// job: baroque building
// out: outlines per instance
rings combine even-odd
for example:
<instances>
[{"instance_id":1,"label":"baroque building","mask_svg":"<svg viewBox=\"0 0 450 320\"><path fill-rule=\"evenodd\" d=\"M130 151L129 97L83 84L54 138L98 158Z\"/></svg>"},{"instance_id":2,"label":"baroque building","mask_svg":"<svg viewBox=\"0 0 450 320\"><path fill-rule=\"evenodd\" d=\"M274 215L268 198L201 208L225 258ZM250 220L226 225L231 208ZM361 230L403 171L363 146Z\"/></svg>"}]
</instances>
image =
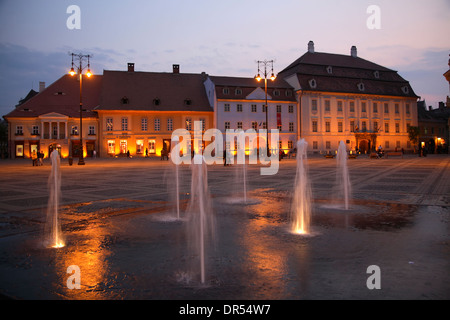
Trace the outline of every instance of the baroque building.
<instances>
[{"instance_id":1,"label":"baroque building","mask_svg":"<svg viewBox=\"0 0 450 320\"><path fill-rule=\"evenodd\" d=\"M349 55L324 53L315 51L314 44L311 40L308 44L308 51L278 74L282 78L292 86L297 95L298 105L300 118L299 123L300 128L298 138L306 138L309 152L331 152L336 151L340 140L347 142L347 149L367 153L379 146L388 150L400 149L409 150L413 149L408 137L408 126L417 126L417 109L416 104L418 97L414 92L409 83L394 71L358 57L356 47L352 47Z\"/></svg>"}]
</instances>

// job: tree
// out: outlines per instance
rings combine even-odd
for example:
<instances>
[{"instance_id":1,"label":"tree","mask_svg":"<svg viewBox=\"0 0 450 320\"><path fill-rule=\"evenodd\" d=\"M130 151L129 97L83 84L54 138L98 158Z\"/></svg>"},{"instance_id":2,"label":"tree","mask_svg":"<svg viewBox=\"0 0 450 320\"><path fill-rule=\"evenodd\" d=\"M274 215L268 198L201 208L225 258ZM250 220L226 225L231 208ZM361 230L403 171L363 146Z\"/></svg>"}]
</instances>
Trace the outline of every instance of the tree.
<instances>
[{"instance_id":1,"label":"tree","mask_svg":"<svg viewBox=\"0 0 450 320\"><path fill-rule=\"evenodd\" d=\"M418 145L419 141L419 136L420 132L419 127L415 126L410 126L408 130L408 137L414 147L414 152L416 149L416 145Z\"/></svg>"}]
</instances>

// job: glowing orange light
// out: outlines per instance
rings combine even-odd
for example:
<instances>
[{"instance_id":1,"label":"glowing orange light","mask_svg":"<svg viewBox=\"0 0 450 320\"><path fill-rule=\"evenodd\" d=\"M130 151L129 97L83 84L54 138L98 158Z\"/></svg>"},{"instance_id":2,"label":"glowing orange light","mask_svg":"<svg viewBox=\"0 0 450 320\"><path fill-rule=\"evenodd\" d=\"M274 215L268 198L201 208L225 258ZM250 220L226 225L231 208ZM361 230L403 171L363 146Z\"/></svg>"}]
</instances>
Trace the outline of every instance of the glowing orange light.
<instances>
[{"instance_id":1,"label":"glowing orange light","mask_svg":"<svg viewBox=\"0 0 450 320\"><path fill-rule=\"evenodd\" d=\"M261 77L259 73L258 74L255 78L258 82L261 81L262 78Z\"/></svg>"},{"instance_id":2,"label":"glowing orange light","mask_svg":"<svg viewBox=\"0 0 450 320\"><path fill-rule=\"evenodd\" d=\"M88 77L91 77L92 75L91 71L90 70L89 68L86 73L87 78Z\"/></svg>"},{"instance_id":3,"label":"glowing orange light","mask_svg":"<svg viewBox=\"0 0 450 320\"><path fill-rule=\"evenodd\" d=\"M76 73L73 67L72 67L69 72L70 75L73 76L76 74Z\"/></svg>"},{"instance_id":4,"label":"glowing orange light","mask_svg":"<svg viewBox=\"0 0 450 320\"><path fill-rule=\"evenodd\" d=\"M277 78L276 77L273 72L270 79L273 81Z\"/></svg>"}]
</instances>

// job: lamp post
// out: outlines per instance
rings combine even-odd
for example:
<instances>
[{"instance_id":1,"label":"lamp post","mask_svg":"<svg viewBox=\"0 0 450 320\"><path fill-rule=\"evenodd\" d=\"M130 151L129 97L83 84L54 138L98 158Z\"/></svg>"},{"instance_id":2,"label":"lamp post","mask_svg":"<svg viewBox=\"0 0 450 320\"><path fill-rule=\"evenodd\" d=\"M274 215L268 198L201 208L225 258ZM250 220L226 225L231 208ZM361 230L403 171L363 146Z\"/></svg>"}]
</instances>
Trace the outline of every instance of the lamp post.
<instances>
[{"instance_id":1,"label":"lamp post","mask_svg":"<svg viewBox=\"0 0 450 320\"><path fill-rule=\"evenodd\" d=\"M258 73L255 77L255 78L258 82L264 79L265 85L265 103L266 125L266 150L268 158L270 155L269 149L268 128L268 108L267 95L267 91L268 67L270 64L271 70L271 74L269 79L273 81L277 78L274 74L273 70L273 66L274 60L265 60L263 61L257 61L258 67ZM264 67L263 75L263 79L261 76L261 70L260 66Z\"/></svg>"},{"instance_id":2,"label":"lamp post","mask_svg":"<svg viewBox=\"0 0 450 320\"><path fill-rule=\"evenodd\" d=\"M83 112L82 103L82 80L83 76L82 73L83 69L82 63L83 65L83 60L87 58L87 66L86 75L88 78L92 76L90 69L90 59L93 55L84 55L80 53L77 54L73 53L69 53L72 57L72 65L69 73L71 76L75 76L78 72L79 76L80 99L80 129L79 133L80 141L80 153L78 165L85 165L83 154L83 144L82 135L83 131L82 126L82 110ZM74 69L74 58L79 60L79 66L77 69L77 73Z\"/></svg>"}]
</instances>

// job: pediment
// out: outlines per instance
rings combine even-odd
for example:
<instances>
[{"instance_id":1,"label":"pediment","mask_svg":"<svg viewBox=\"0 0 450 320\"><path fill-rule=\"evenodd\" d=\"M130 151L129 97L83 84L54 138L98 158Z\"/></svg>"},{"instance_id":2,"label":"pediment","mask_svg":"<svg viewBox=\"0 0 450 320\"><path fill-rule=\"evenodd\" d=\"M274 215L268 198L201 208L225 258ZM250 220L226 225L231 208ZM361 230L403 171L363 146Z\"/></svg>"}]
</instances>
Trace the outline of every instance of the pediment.
<instances>
[{"instance_id":1,"label":"pediment","mask_svg":"<svg viewBox=\"0 0 450 320\"><path fill-rule=\"evenodd\" d=\"M55 112L51 112L49 113L43 114L39 116L39 118L44 119L68 119L69 117L65 115Z\"/></svg>"},{"instance_id":2,"label":"pediment","mask_svg":"<svg viewBox=\"0 0 450 320\"><path fill-rule=\"evenodd\" d=\"M265 98L265 92L262 88L258 87L248 95L247 95L246 99L251 100L264 100ZM268 93L267 98L269 100L273 99L272 98Z\"/></svg>"}]
</instances>

